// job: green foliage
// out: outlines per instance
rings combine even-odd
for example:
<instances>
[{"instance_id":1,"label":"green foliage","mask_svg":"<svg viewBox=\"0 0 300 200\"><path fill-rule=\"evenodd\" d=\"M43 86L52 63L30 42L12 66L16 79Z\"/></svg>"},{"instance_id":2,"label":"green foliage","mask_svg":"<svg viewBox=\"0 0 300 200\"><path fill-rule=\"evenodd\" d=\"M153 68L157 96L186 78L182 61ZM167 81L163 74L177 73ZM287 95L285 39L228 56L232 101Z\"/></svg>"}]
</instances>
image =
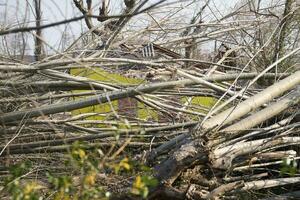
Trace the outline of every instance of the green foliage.
<instances>
[{"instance_id":1,"label":"green foliage","mask_svg":"<svg viewBox=\"0 0 300 200\"><path fill-rule=\"evenodd\" d=\"M14 165L9 168L9 173L10 171L11 178L17 178L23 175L28 172L31 166L31 164L28 160L27 162L23 162L19 164Z\"/></svg>"},{"instance_id":2,"label":"green foliage","mask_svg":"<svg viewBox=\"0 0 300 200\"><path fill-rule=\"evenodd\" d=\"M107 199L111 194L104 189L97 181L98 174L108 170L118 176L123 175L143 174L136 177L131 189L131 194L140 196L146 198L149 193L149 188L157 185L158 181L151 176L152 172L151 169L145 166L140 163L134 162L128 157L123 157L122 159L106 157L97 153L97 149L88 149L87 144L80 142L75 142L69 150L69 161L65 163L66 167L73 169L69 172L76 171L75 175L71 173L57 176L55 173L46 172L46 176L50 187L42 186L36 182L21 180L23 176L30 172L31 166L30 162L26 162L10 167L10 175L5 182L6 184L5 191L10 195L12 200L40 200L44 199L65 200L94 200L99 199L103 200Z\"/></svg>"},{"instance_id":3,"label":"green foliage","mask_svg":"<svg viewBox=\"0 0 300 200\"><path fill-rule=\"evenodd\" d=\"M84 166L88 160L88 156L85 151L85 147L84 143L81 143L77 141L72 145L71 152L71 161L73 161L73 163L81 168L81 167L85 167Z\"/></svg>"},{"instance_id":4,"label":"green foliage","mask_svg":"<svg viewBox=\"0 0 300 200\"><path fill-rule=\"evenodd\" d=\"M54 187L54 189L60 191L58 192L59 196L64 195L71 194L72 189L73 189L71 177L67 176L63 176L57 177L52 176L50 173L47 173L48 180Z\"/></svg>"},{"instance_id":5,"label":"green foliage","mask_svg":"<svg viewBox=\"0 0 300 200\"><path fill-rule=\"evenodd\" d=\"M125 158L123 159L118 163L117 164L113 164L112 167L113 167L116 174L118 174L121 170L125 170L129 171L131 168L131 166L129 162L128 158Z\"/></svg>"},{"instance_id":6,"label":"green foliage","mask_svg":"<svg viewBox=\"0 0 300 200\"><path fill-rule=\"evenodd\" d=\"M294 176L297 172L297 161L293 159L289 158L285 158L284 160L283 158L283 163L281 164L280 173L283 177L283 175L287 175Z\"/></svg>"},{"instance_id":7,"label":"green foliage","mask_svg":"<svg viewBox=\"0 0 300 200\"><path fill-rule=\"evenodd\" d=\"M41 186L37 183L33 181L27 182L25 185L21 184L20 178L30 171L31 166L30 162L24 162L13 166L9 168L10 175L5 181L5 188L10 194L12 199L17 200L39 200L39 192L43 187Z\"/></svg>"},{"instance_id":8,"label":"green foliage","mask_svg":"<svg viewBox=\"0 0 300 200\"><path fill-rule=\"evenodd\" d=\"M156 179L151 176L145 175L147 176L137 176L133 184L132 191L131 189L132 194L138 195L144 197L142 198L146 198L148 196L149 192L149 188L157 186L158 182L157 179Z\"/></svg>"}]
</instances>

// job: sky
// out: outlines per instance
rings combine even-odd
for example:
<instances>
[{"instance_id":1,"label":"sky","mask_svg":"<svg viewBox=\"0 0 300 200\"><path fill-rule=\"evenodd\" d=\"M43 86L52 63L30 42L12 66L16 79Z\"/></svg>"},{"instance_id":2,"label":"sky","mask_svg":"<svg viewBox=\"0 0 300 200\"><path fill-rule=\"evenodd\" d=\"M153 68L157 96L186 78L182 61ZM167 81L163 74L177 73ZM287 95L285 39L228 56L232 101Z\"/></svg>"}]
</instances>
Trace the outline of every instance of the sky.
<instances>
[{"instance_id":1,"label":"sky","mask_svg":"<svg viewBox=\"0 0 300 200\"><path fill-rule=\"evenodd\" d=\"M33 0L0 0L0 15L1 13L0 23L8 25L11 27L20 22L25 17L31 21L31 25L34 25L33 14ZM46 24L74 17L75 16L79 16L80 12L75 7L72 0L42 0L42 24ZM61 43L60 43L63 33L68 33L67 38L68 36L71 41L78 37L81 33L86 28L83 20L81 21L75 22L68 25L63 25L43 30L43 36L45 40L49 45L55 49L59 49ZM212 0L211 3L213 9L218 9L220 13L225 15L237 2L242 0ZM122 5L123 1L119 0L111 0L111 11L118 12ZM186 14L193 14L196 9L189 7ZM101 0L94 0L93 2L95 6L100 3ZM178 2L178 0L167 0L168 3L176 1ZM29 40L30 46L33 44L33 40ZM152 3L159 0L151 0L150 2ZM204 1L199 0L200 4Z\"/></svg>"}]
</instances>

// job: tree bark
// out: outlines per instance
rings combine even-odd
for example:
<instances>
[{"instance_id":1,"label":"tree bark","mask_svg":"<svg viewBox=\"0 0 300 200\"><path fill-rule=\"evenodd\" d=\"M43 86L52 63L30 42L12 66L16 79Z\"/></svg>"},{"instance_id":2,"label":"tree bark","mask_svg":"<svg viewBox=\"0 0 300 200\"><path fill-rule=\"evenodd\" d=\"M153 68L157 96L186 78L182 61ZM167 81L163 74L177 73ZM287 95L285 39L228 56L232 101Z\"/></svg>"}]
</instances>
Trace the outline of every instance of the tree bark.
<instances>
[{"instance_id":1,"label":"tree bark","mask_svg":"<svg viewBox=\"0 0 300 200\"><path fill-rule=\"evenodd\" d=\"M42 38L42 29L40 29L41 25L42 16L41 7L41 0L34 0L35 13L36 23L36 27L38 28L36 32L35 41L35 48L34 53L36 61L38 61L42 59L42 56L43 42L41 38Z\"/></svg>"}]
</instances>

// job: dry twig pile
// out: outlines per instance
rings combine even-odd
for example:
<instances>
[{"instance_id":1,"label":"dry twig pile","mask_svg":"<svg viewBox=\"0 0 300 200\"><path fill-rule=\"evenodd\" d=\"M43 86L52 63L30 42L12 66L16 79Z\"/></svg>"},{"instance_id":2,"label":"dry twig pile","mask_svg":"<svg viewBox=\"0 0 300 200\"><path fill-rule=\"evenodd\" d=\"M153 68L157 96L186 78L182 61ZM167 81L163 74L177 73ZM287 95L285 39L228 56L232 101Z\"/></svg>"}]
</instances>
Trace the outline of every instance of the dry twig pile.
<instances>
[{"instance_id":1,"label":"dry twig pile","mask_svg":"<svg viewBox=\"0 0 300 200\"><path fill-rule=\"evenodd\" d=\"M0 83L1 101L0 125L1 139L0 156L3 166L0 172L4 177L8 166L20 160L29 159L35 164L32 169L33 176L43 176L43 170L53 167L58 171L62 170L57 163L61 163L65 154L75 141L88 142L87 149L99 149L106 154L105 159L118 159L130 154L135 161L142 162L153 169L155 178L159 181L159 185L151 189L148 199L199 199L242 198L238 195L248 191L273 191L272 188L285 188L279 192L283 198L291 196L299 198L300 173L298 168L293 174L281 168L289 162L297 163L300 155L300 120L299 106L300 96L299 43L297 35L293 45L285 45L285 38L294 26L299 28L299 5L288 6L290 1L272 9L285 10L279 19L262 9L248 11L242 6L220 20L205 21L201 13L210 6L208 0L190 22L172 26L177 15L158 18L156 14L168 6L159 7L164 0L145 11L143 2L125 1L126 8L118 19L108 17L106 1L100 7L99 27L93 26L91 0L85 6L83 1L74 0L75 5L85 16L85 20L89 30L87 35L94 35L94 40L79 52L75 44L62 54L47 57L40 61L28 64L4 60L0 63L1 79ZM139 83L126 84L119 80L104 81L77 75L73 72L74 68L84 69L91 73L106 76L108 72L131 78L144 79ZM145 12L156 22L143 29L139 30L125 28L131 20L135 21ZM117 189L106 183L112 192L121 192L121 198L134 198L128 192L131 179ZM209 47L216 41L221 41L222 45L216 52L206 55L198 49L205 42ZM104 112L83 112L79 115L76 110L103 104L111 106ZM144 118L134 113L139 105L149 116ZM120 103L121 99L136 102L121 110ZM203 101L193 102L200 97L208 99L209 105ZM268 28L273 25L278 26L271 33ZM147 35L151 36L154 40L145 39ZM118 102L120 106L116 108L113 102Z\"/></svg>"}]
</instances>

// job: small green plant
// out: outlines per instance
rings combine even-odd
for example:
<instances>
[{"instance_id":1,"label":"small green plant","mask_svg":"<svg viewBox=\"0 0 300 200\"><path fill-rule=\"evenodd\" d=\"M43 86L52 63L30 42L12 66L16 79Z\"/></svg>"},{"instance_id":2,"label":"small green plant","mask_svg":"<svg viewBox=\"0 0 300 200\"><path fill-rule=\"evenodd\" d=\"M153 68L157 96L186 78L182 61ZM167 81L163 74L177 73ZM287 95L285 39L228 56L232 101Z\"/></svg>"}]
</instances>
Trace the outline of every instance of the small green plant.
<instances>
[{"instance_id":1,"label":"small green plant","mask_svg":"<svg viewBox=\"0 0 300 200\"><path fill-rule=\"evenodd\" d=\"M297 161L291 158L284 158L283 161L282 165L281 163L280 173L282 176L287 174L291 176L294 176L297 172Z\"/></svg>"},{"instance_id":2,"label":"small green plant","mask_svg":"<svg viewBox=\"0 0 300 200\"><path fill-rule=\"evenodd\" d=\"M21 183L21 179L24 175L30 171L31 166L30 162L22 162L24 163L17 164L9 168L10 175L5 181L5 188L14 200L39 200L40 196L39 192L43 187L38 184L37 182L31 181L24 184Z\"/></svg>"},{"instance_id":3,"label":"small green plant","mask_svg":"<svg viewBox=\"0 0 300 200\"><path fill-rule=\"evenodd\" d=\"M55 177L53 176L49 173L47 173L49 183L53 185L55 190L57 191L54 197L54 200L64 199L65 200L71 199L71 197L73 189L72 181L70 177L66 176Z\"/></svg>"},{"instance_id":4,"label":"small green plant","mask_svg":"<svg viewBox=\"0 0 300 200\"><path fill-rule=\"evenodd\" d=\"M157 179L156 179L151 176L146 175L144 176L138 176L136 177L132 187L131 192L132 194L142 196L144 198L146 198L148 196L149 192L149 188L154 187L155 187L158 183Z\"/></svg>"},{"instance_id":5,"label":"small green plant","mask_svg":"<svg viewBox=\"0 0 300 200\"><path fill-rule=\"evenodd\" d=\"M112 164L113 169L114 167L114 171L117 175L120 171L122 171L124 170L129 171L132 167L129 162L129 159L126 157L119 162L120 163Z\"/></svg>"},{"instance_id":6,"label":"small green plant","mask_svg":"<svg viewBox=\"0 0 300 200\"><path fill-rule=\"evenodd\" d=\"M5 189L12 198L14 200L41 200L49 198L55 200L103 200L108 199L111 194L103 189L103 187L97 183L98 174L107 171L119 176L122 175L131 175L141 173L144 175L137 175L131 189L131 194L140 196L145 199L149 193L149 189L157 185L158 181L151 176L152 172L151 169L137 162L132 161L129 157L124 157L120 159L110 158L109 156L99 155L99 151L96 149L87 148L87 144L79 142L75 142L71 147L67 155L69 158L65 164L73 173L56 176L55 172L46 172L47 179L50 186L48 187L42 186L33 181L24 181L26 176L30 171L32 167L29 162L22 163L11 167L9 176L6 181L6 185Z\"/></svg>"}]
</instances>

